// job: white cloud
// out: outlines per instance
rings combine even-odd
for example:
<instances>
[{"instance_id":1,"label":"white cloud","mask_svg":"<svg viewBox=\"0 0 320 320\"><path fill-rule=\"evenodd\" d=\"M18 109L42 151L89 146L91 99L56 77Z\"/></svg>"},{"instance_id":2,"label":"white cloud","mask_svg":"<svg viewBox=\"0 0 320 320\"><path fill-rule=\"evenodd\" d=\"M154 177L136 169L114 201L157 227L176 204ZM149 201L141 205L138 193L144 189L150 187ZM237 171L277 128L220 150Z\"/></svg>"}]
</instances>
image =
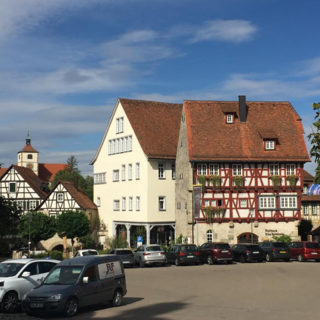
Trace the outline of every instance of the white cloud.
<instances>
[{"instance_id":1,"label":"white cloud","mask_svg":"<svg viewBox=\"0 0 320 320\"><path fill-rule=\"evenodd\" d=\"M259 29L249 21L241 20L215 20L211 21L206 21L203 26L199 28L195 31L193 36L190 41L192 43L203 41L226 41L238 43L251 40L256 34Z\"/></svg>"}]
</instances>

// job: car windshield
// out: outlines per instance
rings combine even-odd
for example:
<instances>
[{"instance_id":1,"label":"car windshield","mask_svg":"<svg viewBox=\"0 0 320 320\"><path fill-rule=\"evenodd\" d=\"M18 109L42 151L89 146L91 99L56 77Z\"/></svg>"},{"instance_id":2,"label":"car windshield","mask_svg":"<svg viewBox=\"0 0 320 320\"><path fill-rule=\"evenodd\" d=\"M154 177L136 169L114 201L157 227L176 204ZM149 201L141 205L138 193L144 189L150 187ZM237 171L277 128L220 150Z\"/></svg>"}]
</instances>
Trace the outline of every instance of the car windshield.
<instances>
[{"instance_id":1,"label":"car windshield","mask_svg":"<svg viewBox=\"0 0 320 320\"><path fill-rule=\"evenodd\" d=\"M82 255L85 256L94 255L98 255L98 252L93 250L89 250L91 251L86 251L82 252Z\"/></svg>"},{"instance_id":2,"label":"car windshield","mask_svg":"<svg viewBox=\"0 0 320 320\"><path fill-rule=\"evenodd\" d=\"M149 246L151 247L146 247L146 251L163 251L161 247L159 246Z\"/></svg>"},{"instance_id":3,"label":"car windshield","mask_svg":"<svg viewBox=\"0 0 320 320\"><path fill-rule=\"evenodd\" d=\"M66 267L62 266L63 267L58 267L53 270L48 276L43 283L45 285L71 285L76 283L78 279L83 268L83 267L79 266L75 267L65 266Z\"/></svg>"},{"instance_id":4,"label":"car windshield","mask_svg":"<svg viewBox=\"0 0 320 320\"><path fill-rule=\"evenodd\" d=\"M320 248L320 247L319 243L306 243L306 248L313 249Z\"/></svg>"},{"instance_id":5,"label":"car windshield","mask_svg":"<svg viewBox=\"0 0 320 320\"><path fill-rule=\"evenodd\" d=\"M284 248L288 247L287 244L283 243L273 243L273 246L276 248L283 248L284 246Z\"/></svg>"},{"instance_id":6,"label":"car windshield","mask_svg":"<svg viewBox=\"0 0 320 320\"><path fill-rule=\"evenodd\" d=\"M217 249L230 249L230 248L229 244L216 244L215 247Z\"/></svg>"},{"instance_id":7,"label":"car windshield","mask_svg":"<svg viewBox=\"0 0 320 320\"><path fill-rule=\"evenodd\" d=\"M120 251L115 251L115 254L118 255L125 255L132 254L132 251L130 250L118 250Z\"/></svg>"},{"instance_id":8,"label":"car windshield","mask_svg":"<svg viewBox=\"0 0 320 320\"><path fill-rule=\"evenodd\" d=\"M261 248L257 245L249 245L251 246L246 246L246 249L251 250L261 250Z\"/></svg>"},{"instance_id":9,"label":"car windshield","mask_svg":"<svg viewBox=\"0 0 320 320\"><path fill-rule=\"evenodd\" d=\"M12 263L0 263L0 277L11 277L16 275L22 268L26 264Z\"/></svg>"},{"instance_id":10,"label":"car windshield","mask_svg":"<svg viewBox=\"0 0 320 320\"><path fill-rule=\"evenodd\" d=\"M181 247L181 251L194 251L198 250L197 246L195 245L184 245L182 246Z\"/></svg>"}]
</instances>

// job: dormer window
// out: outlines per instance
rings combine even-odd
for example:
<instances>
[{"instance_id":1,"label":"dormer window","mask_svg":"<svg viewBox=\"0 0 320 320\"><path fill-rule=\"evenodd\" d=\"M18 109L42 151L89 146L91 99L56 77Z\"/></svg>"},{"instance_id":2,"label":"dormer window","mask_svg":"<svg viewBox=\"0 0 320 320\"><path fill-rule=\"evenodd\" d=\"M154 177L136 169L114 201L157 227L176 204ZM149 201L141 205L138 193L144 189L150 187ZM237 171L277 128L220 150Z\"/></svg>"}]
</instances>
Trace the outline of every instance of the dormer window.
<instances>
[{"instance_id":1,"label":"dormer window","mask_svg":"<svg viewBox=\"0 0 320 320\"><path fill-rule=\"evenodd\" d=\"M265 143L265 150L275 150L275 141L273 140L266 140Z\"/></svg>"},{"instance_id":2,"label":"dormer window","mask_svg":"<svg viewBox=\"0 0 320 320\"><path fill-rule=\"evenodd\" d=\"M228 124L233 123L234 123L234 114L230 113L226 115L226 123L230 123Z\"/></svg>"}]
</instances>

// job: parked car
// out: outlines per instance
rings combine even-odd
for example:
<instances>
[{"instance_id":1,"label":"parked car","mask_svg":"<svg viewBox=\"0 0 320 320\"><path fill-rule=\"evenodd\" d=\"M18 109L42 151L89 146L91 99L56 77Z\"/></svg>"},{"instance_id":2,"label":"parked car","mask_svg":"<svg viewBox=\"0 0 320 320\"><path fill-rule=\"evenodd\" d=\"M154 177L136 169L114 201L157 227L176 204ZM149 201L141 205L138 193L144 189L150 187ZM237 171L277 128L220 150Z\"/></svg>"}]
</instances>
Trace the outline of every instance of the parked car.
<instances>
[{"instance_id":1,"label":"parked car","mask_svg":"<svg viewBox=\"0 0 320 320\"><path fill-rule=\"evenodd\" d=\"M134 253L135 261L140 267L144 267L146 265L160 264L163 266L165 266L167 262L165 253L161 246L157 245L140 245Z\"/></svg>"},{"instance_id":2,"label":"parked car","mask_svg":"<svg viewBox=\"0 0 320 320\"><path fill-rule=\"evenodd\" d=\"M132 267L136 265L136 264L133 252L132 253L131 249L112 249L109 254L112 254L119 255L120 258L124 266L130 266Z\"/></svg>"},{"instance_id":3,"label":"parked car","mask_svg":"<svg viewBox=\"0 0 320 320\"><path fill-rule=\"evenodd\" d=\"M61 261L57 260L32 259L11 259L3 261L0 265L0 301L2 312L11 313L15 311L24 294L41 284L41 283L55 265L56 266Z\"/></svg>"},{"instance_id":4,"label":"parked car","mask_svg":"<svg viewBox=\"0 0 320 320\"><path fill-rule=\"evenodd\" d=\"M287 244L283 242L278 242L266 241L259 244L259 245L265 252L266 256L265 258L267 262L271 262L278 259L281 259L287 262L290 262L291 256L290 249Z\"/></svg>"},{"instance_id":5,"label":"parked car","mask_svg":"<svg viewBox=\"0 0 320 320\"><path fill-rule=\"evenodd\" d=\"M192 244L173 244L175 245L171 245L167 253L166 254L168 263L174 263L177 267L181 264L197 264L201 261L199 255L198 247L196 245Z\"/></svg>"},{"instance_id":6,"label":"parked car","mask_svg":"<svg viewBox=\"0 0 320 320\"><path fill-rule=\"evenodd\" d=\"M293 242L289 245L291 254L291 259L296 259L300 262L311 259L317 261L315 262L320 262L320 247L319 243L315 242L305 241L296 241L294 242Z\"/></svg>"},{"instance_id":7,"label":"parked car","mask_svg":"<svg viewBox=\"0 0 320 320\"><path fill-rule=\"evenodd\" d=\"M265 258L265 252L261 249L259 245L253 244L248 244L242 243L244 244L237 244L232 247L233 259L234 261L238 261L242 263L249 261L255 261L262 262Z\"/></svg>"},{"instance_id":8,"label":"parked car","mask_svg":"<svg viewBox=\"0 0 320 320\"><path fill-rule=\"evenodd\" d=\"M232 252L229 244L227 243L212 243L208 242L201 245L199 249L199 253L200 259L202 262L206 262L210 265L211 265L217 262L227 262L228 264L232 264L233 260Z\"/></svg>"},{"instance_id":9,"label":"parked car","mask_svg":"<svg viewBox=\"0 0 320 320\"><path fill-rule=\"evenodd\" d=\"M89 256L81 257L65 260L54 268L40 286L24 295L22 302L22 309L29 315L63 313L67 316L75 316L79 308L105 302L111 302L113 306L120 306L122 302L122 298L127 292L125 275L123 265L119 256Z\"/></svg>"},{"instance_id":10,"label":"parked car","mask_svg":"<svg viewBox=\"0 0 320 320\"><path fill-rule=\"evenodd\" d=\"M86 256L95 255L99 255L98 251L94 249L81 249L83 250L78 250L77 252L74 256L74 258L77 257Z\"/></svg>"}]
</instances>

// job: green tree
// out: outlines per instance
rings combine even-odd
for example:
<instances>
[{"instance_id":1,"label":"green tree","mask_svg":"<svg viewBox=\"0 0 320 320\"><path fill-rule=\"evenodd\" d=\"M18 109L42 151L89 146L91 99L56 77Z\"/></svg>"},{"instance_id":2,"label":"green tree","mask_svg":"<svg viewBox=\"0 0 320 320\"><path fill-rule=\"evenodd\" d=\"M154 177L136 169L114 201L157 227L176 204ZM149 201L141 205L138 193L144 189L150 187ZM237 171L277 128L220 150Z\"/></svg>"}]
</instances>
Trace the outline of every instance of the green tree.
<instances>
[{"instance_id":1,"label":"green tree","mask_svg":"<svg viewBox=\"0 0 320 320\"><path fill-rule=\"evenodd\" d=\"M73 156L71 156L67 159L67 163L71 171L75 172L79 174L82 172L78 169L78 161L76 157L72 155Z\"/></svg>"},{"instance_id":2,"label":"green tree","mask_svg":"<svg viewBox=\"0 0 320 320\"><path fill-rule=\"evenodd\" d=\"M61 213L57 218L57 228L60 235L65 231L67 238L70 238L72 243L72 248L74 243L74 239L83 237L89 233L90 229L90 222L86 214L82 211L73 211L69 210Z\"/></svg>"},{"instance_id":3,"label":"green tree","mask_svg":"<svg viewBox=\"0 0 320 320\"><path fill-rule=\"evenodd\" d=\"M96 247L96 243L90 234L88 234L84 236L79 239L82 245L82 248L85 249L95 249Z\"/></svg>"},{"instance_id":4,"label":"green tree","mask_svg":"<svg viewBox=\"0 0 320 320\"><path fill-rule=\"evenodd\" d=\"M57 231L56 220L54 217L50 217L41 212L30 212L23 215L20 220L19 227L19 233L23 238L28 239L29 237L29 225L30 227L30 239L35 243L36 243L42 240L46 240L54 236Z\"/></svg>"},{"instance_id":5,"label":"green tree","mask_svg":"<svg viewBox=\"0 0 320 320\"><path fill-rule=\"evenodd\" d=\"M120 236L116 236L108 238L107 238L105 242L108 247L113 248L128 248L128 242L121 236L123 235L118 235Z\"/></svg>"},{"instance_id":6,"label":"green tree","mask_svg":"<svg viewBox=\"0 0 320 320\"><path fill-rule=\"evenodd\" d=\"M301 238L301 240L306 241L307 239L307 234L312 230L313 226L312 222L310 220L302 219L299 224L298 229L298 233Z\"/></svg>"},{"instance_id":7,"label":"green tree","mask_svg":"<svg viewBox=\"0 0 320 320\"><path fill-rule=\"evenodd\" d=\"M273 236L273 239L278 242L285 242L286 244L290 244L292 241L292 239L290 235L282 235L278 236Z\"/></svg>"},{"instance_id":8,"label":"green tree","mask_svg":"<svg viewBox=\"0 0 320 320\"><path fill-rule=\"evenodd\" d=\"M312 107L316 112L315 118L314 119L316 120L313 124L314 127L313 132L308 135L308 138L312 146L311 150L310 151L310 156L315 158L314 159L317 164L316 172L314 182L318 184L320 184L320 110L319 112L320 106L320 102L318 103L313 103Z\"/></svg>"}]
</instances>

